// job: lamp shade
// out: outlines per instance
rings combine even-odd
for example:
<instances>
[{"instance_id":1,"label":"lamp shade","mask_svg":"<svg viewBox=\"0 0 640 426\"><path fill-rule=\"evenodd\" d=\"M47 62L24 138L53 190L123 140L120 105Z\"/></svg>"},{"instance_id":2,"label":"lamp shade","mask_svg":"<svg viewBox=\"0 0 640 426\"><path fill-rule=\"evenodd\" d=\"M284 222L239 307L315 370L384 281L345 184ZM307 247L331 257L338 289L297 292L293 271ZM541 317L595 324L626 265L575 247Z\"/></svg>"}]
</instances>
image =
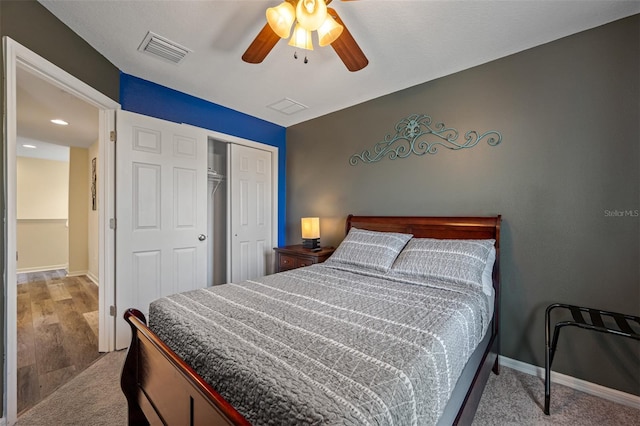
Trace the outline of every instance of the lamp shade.
<instances>
[{"instance_id":1,"label":"lamp shade","mask_svg":"<svg viewBox=\"0 0 640 426\"><path fill-rule=\"evenodd\" d=\"M329 45L339 37L342 33L344 27L336 22L330 15L327 15L325 20L321 26L317 30L319 42L319 46L323 47Z\"/></svg>"},{"instance_id":2,"label":"lamp shade","mask_svg":"<svg viewBox=\"0 0 640 426\"><path fill-rule=\"evenodd\" d=\"M286 1L277 6L266 9L266 18L272 30L281 38L288 38L290 34L291 28L295 19L295 9L291 4Z\"/></svg>"},{"instance_id":3,"label":"lamp shade","mask_svg":"<svg viewBox=\"0 0 640 426\"><path fill-rule=\"evenodd\" d=\"M309 50L313 50L312 38L311 37L311 32L305 29L298 23L295 27L294 32L288 44L299 48Z\"/></svg>"},{"instance_id":4,"label":"lamp shade","mask_svg":"<svg viewBox=\"0 0 640 426\"><path fill-rule=\"evenodd\" d=\"M301 222L302 236L303 239L315 239L320 238L319 219L318 217L307 217L305 218L301 218Z\"/></svg>"},{"instance_id":5,"label":"lamp shade","mask_svg":"<svg viewBox=\"0 0 640 426\"><path fill-rule=\"evenodd\" d=\"M315 31L321 26L324 21L327 14L327 7L324 0L299 0L296 7L296 17L299 24L309 31Z\"/></svg>"}]
</instances>

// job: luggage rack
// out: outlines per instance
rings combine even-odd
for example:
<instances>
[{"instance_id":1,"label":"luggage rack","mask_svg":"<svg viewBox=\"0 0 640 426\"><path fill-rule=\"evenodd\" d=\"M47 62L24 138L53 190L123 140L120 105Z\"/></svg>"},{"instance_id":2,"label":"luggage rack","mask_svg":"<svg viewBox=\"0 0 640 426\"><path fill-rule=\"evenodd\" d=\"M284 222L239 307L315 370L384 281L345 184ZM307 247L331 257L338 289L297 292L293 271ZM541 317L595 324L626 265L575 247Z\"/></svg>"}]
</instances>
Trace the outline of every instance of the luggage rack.
<instances>
[{"instance_id":1,"label":"luggage rack","mask_svg":"<svg viewBox=\"0 0 640 426\"><path fill-rule=\"evenodd\" d=\"M549 415L550 395L550 378L551 366L555 353L558 339L561 328L567 326L574 326L585 329L631 338L636 340L640 340L640 317L613 312L559 303L554 303L547 307L545 315L545 398L544 414ZM573 319L555 323L552 341L550 342L551 333L550 314L556 307L570 311ZM602 316L612 318L615 322L617 328L605 324ZM590 321L585 320L583 313L588 313ZM635 322L637 326L636 330L630 325Z\"/></svg>"}]
</instances>

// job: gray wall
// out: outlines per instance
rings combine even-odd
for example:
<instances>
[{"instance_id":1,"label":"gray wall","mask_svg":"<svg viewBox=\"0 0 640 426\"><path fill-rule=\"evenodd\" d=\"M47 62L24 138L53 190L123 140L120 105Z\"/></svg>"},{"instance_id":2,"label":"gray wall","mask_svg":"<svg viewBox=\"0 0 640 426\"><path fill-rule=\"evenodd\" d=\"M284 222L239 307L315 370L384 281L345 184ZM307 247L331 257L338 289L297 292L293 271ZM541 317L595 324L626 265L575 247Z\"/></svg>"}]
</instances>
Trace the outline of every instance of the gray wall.
<instances>
[{"instance_id":1,"label":"gray wall","mask_svg":"<svg viewBox=\"0 0 640 426\"><path fill-rule=\"evenodd\" d=\"M320 216L322 244L335 245L342 241L345 217L350 213L368 215L503 215L502 252L502 355L539 366L544 366L544 308L552 302L563 302L640 315L640 219L636 216L609 217L605 210L640 210L639 176L640 20L637 15L459 73L391 94L287 129L287 244L300 242L299 219L304 216ZM640 396L640 347L636 341L577 329L564 330L553 370ZM413 113L426 114L462 132L499 130L504 141L494 148L482 142L474 148L458 151L441 150L434 155L350 166L348 158L393 133L397 121Z\"/></svg>"},{"instance_id":2,"label":"gray wall","mask_svg":"<svg viewBox=\"0 0 640 426\"><path fill-rule=\"evenodd\" d=\"M116 101L119 99L119 70L36 1L29 0L17 1L0 0L0 36L8 36ZM4 262L0 262L0 350L4 352L4 331L5 327L4 296ZM4 174L4 162L5 142L3 137L3 148L0 152L0 186L5 189ZM0 196L0 211L5 212L5 198ZM4 99L4 84L0 84L0 99ZM0 248L0 259L4 259L4 243ZM0 116L4 115L4 103L0 103ZM0 119L0 134L4 135L3 124ZM3 226L0 230L0 237L5 240ZM4 383L3 370L0 368L0 380ZM0 405L2 400L2 388L0 388ZM4 57L0 46L0 54Z\"/></svg>"}]
</instances>

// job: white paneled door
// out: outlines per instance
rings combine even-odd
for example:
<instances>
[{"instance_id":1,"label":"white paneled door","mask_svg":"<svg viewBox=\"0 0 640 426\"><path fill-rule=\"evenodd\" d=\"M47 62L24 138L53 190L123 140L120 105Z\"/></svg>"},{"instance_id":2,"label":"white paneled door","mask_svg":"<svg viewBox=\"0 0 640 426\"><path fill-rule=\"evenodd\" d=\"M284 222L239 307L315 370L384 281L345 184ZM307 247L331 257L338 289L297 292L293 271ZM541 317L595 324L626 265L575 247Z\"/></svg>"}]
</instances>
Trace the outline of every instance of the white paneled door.
<instances>
[{"instance_id":1,"label":"white paneled door","mask_svg":"<svg viewBox=\"0 0 640 426\"><path fill-rule=\"evenodd\" d=\"M236 144L230 144L229 157L230 192L229 190L231 249L231 282L239 282L265 275L270 272L268 267L272 254L272 193L271 152Z\"/></svg>"},{"instance_id":2,"label":"white paneled door","mask_svg":"<svg viewBox=\"0 0 640 426\"><path fill-rule=\"evenodd\" d=\"M207 203L207 135L205 130L119 110L117 116L116 172L116 350L129 346L130 328L122 318L124 310L133 307L147 314L150 302L162 296L206 286L207 260L206 226Z\"/></svg>"}]
</instances>

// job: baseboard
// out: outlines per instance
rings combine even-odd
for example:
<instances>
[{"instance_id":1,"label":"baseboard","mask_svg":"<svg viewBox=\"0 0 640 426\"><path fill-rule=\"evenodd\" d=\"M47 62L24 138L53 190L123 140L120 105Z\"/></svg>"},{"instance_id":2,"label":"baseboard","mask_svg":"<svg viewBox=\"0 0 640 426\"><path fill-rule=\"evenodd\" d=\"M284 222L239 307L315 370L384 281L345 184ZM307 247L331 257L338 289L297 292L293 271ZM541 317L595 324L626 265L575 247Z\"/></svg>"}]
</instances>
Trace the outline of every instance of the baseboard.
<instances>
[{"instance_id":1,"label":"baseboard","mask_svg":"<svg viewBox=\"0 0 640 426\"><path fill-rule=\"evenodd\" d=\"M74 277L83 276L87 276L88 272L89 271L83 270L85 271L68 271L67 274L68 277Z\"/></svg>"},{"instance_id":2,"label":"baseboard","mask_svg":"<svg viewBox=\"0 0 640 426\"><path fill-rule=\"evenodd\" d=\"M86 276L97 286L99 286L99 281L97 277L93 274L91 272L87 272Z\"/></svg>"},{"instance_id":3,"label":"baseboard","mask_svg":"<svg viewBox=\"0 0 640 426\"><path fill-rule=\"evenodd\" d=\"M40 267L30 268L16 269L16 273L20 274L21 273L26 273L43 272L50 271L59 270L63 269L66 270L68 266L68 264L64 264L60 265L53 265Z\"/></svg>"},{"instance_id":4,"label":"baseboard","mask_svg":"<svg viewBox=\"0 0 640 426\"><path fill-rule=\"evenodd\" d=\"M566 386L570 388L590 394L607 400L635 408L640 408L640 396L635 395L623 392L557 372L551 371L551 382ZM545 375L545 368L536 366L524 362L505 357L501 355L499 358L500 365L531 375L544 379Z\"/></svg>"}]
</instances>

